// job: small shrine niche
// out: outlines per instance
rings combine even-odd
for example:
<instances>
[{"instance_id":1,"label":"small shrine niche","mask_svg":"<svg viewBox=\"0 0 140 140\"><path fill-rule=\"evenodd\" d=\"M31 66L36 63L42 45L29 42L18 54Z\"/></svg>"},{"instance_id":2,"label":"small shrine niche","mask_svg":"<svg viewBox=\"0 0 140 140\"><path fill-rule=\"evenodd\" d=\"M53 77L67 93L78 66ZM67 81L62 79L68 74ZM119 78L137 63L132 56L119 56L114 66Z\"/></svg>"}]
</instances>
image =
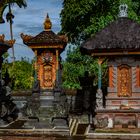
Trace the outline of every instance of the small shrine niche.
<instances>
[{"instance_id":1,"label":"small shrine niche","mask_svg":"<svg viewBox=\"0 0 140 140\"><path fill-rule=\"evenodd\" d=\"M54 51L54 53L51 51L43 51L42 53L41 51L39 55L38 53L37 63L38 67L37 65L38 73L38 79L40 79L40 86L42 87L46 87L50 88L55 86L53 85L55 82L56 77L54 76L57 76L53 73L55 73L56 65L56 55Z\"/></svg>"},{"instance_id":2,"label":"small shrine niche","mask_svg":"<svg viewBox=\"0 0 140 140\"><path fill-rule=\"evenodd\" d=\"M81 47L81 52L84 53L89 54L94 57L98 58L99 62L98 63L99 67L98 84L98 89L96 93L93 90L93 94L96 94L96 114L95 118L97 123L96 125L100 128L103 127L100 123L99 124L100 120L105 121L107 119L112 123L106 123L105 128L117 128L119 124L120 129L124 127L126 128L140 128L140 70L140 24L126 17L128 15L122 12L121 15L116 21L112 22L106 27L99 32L93 37L84 42ZM107 88L107 93L102 92L102 79L101 66L104 59L107 59L108 73L108 78L109 80ZM122 10L126 10L126 4L121 6L125 6ZM97 95L100 95L100 98L98 100ZM98 105L99 101L102 103ZM104 105L102 104L104 101Z\"/></svg>"},{"instance_id":3,"label":"small shrine niche","mask_svg":"<svg viewBox=\"0 0 140 140\"><path fill-rule=\"evenodd\" d=\"M118 67L118 96L121 97L131 97L132 96L131 85L131 67L130 67L126 65L122 65Z\"/></svg>"},{"instance_id":4,"label":"small shrine niche","mask_svg":"<svg viewBox=\"0 0 140 140\"><path fill-rule=\"evenodd\" d=\"M33 36L21 34L21 38L23 39L24 44L25 44L34 51L36 58L35 69L37 72L37 77L40 82L40 87L43 89L52 89L56 86L57 78L58 72L60 69L60 53L64 50L66 45L67 45L67 37L64 35L57 35L51 30L52 24L48 15L47 13L47 15L44 24L44 31L33 37Z\"/></svg>"}]
</instances>

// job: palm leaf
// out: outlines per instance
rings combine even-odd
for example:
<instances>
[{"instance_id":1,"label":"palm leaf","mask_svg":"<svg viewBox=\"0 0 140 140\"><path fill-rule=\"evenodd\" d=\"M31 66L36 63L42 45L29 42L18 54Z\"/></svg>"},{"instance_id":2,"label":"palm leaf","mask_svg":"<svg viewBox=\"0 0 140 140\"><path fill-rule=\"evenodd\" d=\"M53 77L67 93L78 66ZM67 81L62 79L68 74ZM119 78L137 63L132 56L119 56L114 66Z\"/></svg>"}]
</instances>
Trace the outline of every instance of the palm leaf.
<instances>
[{"instance_id":1,"label":"palm leaf","mask_svg":"<svg viewBox=\"0 0 140 140\"><path fill-rule=\"evenodd\" d=\"M27 7L27 4L25 0L8 0L8 3L15 4L17 4L20 8L25 7L23 8Z\"/></svg>"},{"instance_id":2,"label":"palm leaf","mask_svg":"<svg viewBox=\"0 0 140 140\"><path fill-rule=\"evenodd\" d=\"M3 18L3 14L5 9L8 5L5 3L1 3L0 6L0 24L2 23L6 23L5 22Z\"/></svg>"}]
</instances>

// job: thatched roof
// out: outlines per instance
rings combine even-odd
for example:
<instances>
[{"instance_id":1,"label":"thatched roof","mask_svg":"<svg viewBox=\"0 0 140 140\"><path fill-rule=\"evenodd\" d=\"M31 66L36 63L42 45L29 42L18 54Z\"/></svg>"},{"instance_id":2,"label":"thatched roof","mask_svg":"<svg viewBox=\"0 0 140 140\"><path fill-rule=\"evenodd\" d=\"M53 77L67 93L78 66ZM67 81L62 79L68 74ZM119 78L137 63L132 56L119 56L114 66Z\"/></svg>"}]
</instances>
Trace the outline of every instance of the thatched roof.
<instances>
[{"instance_id":1,"label":"thatched roof","mask_svg":"<svg viewBox=\"0 0 140 140\"><path fill-rule=\"evenodd\" d=\"M111 23L106 27L99 32L97 34L86 41L81 45L81 51L84 53L101 52L99 53L105 52L109 52L126 51L136 51L140 50L140 24L128 18L124 17L123 18L119 18L119 19Z\"/></svg>"},{"instance_id":2,"label":"thatched roof","mask_svg":"<svg viewBox=\"0 0 140 140\"><path fill-rule=\"evenodd\" d=\"M28 45L34 45L37 44L35 45L39 44L43 44L41 45L46 44L63 44L67 42L65 42L57 35L52 31L43 31L37 35L29 40L28 42L24 42Z\"/></svg>"},{"instance_id":3,"label":"thatched roof","mask_svg":"<svg viewBox=\"0 0 140 140\"><path fill-rule=\"evenodd\" d=\"M21 37L23 40L24 44L25 44L32 48L32 49L35 48L48 48L46 47L50 48L54 48L55 45L55 48L59 48L64 49L65 45L66 47L67 41L67 37L64 35L58 35L56 34L51 30L52 24L48 15L49 14L47 14L44 24L44 31L43 31L37 35L35 36L25 35L22 33L21 32Z\"/></svg>"}]
</instances>

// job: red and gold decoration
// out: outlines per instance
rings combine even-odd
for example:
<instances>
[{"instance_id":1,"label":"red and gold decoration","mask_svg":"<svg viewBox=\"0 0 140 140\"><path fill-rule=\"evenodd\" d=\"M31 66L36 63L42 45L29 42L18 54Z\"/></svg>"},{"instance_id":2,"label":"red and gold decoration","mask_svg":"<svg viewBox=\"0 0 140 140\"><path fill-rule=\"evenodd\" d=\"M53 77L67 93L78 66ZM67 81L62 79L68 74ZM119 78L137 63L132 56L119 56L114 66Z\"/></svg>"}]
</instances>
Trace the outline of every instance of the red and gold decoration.
<instances>
[{"instance_id":1,"label":"red and gold decoration","mask_svg":"<svg viewBox=\"0 0 140 140\"><path fill-rule=\"evenodd\" d=\"M34 51L36 59L35 69L37 70L37 77L40 82L40 85L42 89L52 89L55 87L56 79L57 72L59 68L59 64L60 54L65 48L65 47L67 44L67 37L64 35L58 36L60 35L55 34L51 29L52 25L51 21L48 15L47 13L47 15L44 24L44 31L33 37L34 36L28 35L24 35L22 32L21 37L23 40L24 44L25 44Z\"/></svg>"}]
</instances>

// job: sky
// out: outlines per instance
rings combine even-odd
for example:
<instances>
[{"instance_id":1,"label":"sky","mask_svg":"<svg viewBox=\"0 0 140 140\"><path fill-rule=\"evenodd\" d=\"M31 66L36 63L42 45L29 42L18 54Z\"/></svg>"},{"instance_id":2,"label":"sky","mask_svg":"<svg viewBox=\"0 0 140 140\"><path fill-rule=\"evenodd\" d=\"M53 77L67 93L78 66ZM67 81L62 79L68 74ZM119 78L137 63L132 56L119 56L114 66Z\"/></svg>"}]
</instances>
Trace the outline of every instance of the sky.
<instances>
[{"instance_id":1,"label":"sky","mask_svg":"<svg viewBox=\"0 0 140 140\"><path fill-rule=\"evenodd\" d=\"M13 9L12 11L15 16L13 26L14 39L16 39L16 42L14 46L16 60L20 60L22 56L23 57L29 58L30 60L34 57L34 53L33 52L28 46L24 45L20 36L21 32L22 33L35 36L44 30L43 28L43 24L45 20L47 13L48 13L52 23L52 32L53 30L56 34L61 30L60 19L60 14L62 7L62 1L64 0L26 0L27 2L27 7L25 8L20 8L16 5L11 8ZM10 39L10 36L9 23L5 22L4 24L0 24L0 34L5 34L5 38L6 40ZM63 59L64 59L66 55L66 51L64 51L61 55ZM12 56L12 51L10 48L8 51L10 55L10 59ZM7 12L6 10L4 13L4 19Z\"/></svg>"}]
</instances>

